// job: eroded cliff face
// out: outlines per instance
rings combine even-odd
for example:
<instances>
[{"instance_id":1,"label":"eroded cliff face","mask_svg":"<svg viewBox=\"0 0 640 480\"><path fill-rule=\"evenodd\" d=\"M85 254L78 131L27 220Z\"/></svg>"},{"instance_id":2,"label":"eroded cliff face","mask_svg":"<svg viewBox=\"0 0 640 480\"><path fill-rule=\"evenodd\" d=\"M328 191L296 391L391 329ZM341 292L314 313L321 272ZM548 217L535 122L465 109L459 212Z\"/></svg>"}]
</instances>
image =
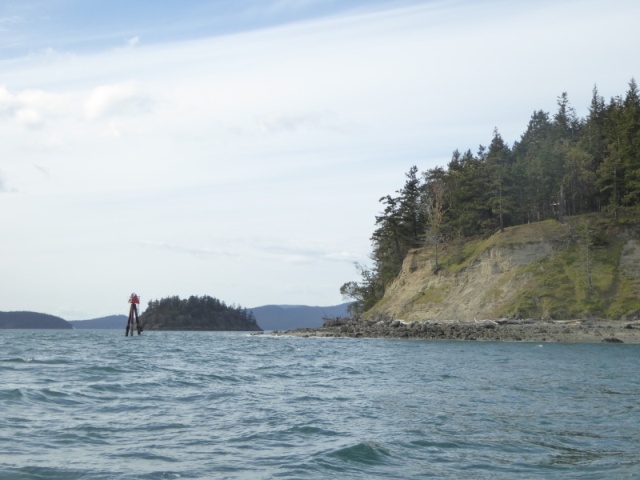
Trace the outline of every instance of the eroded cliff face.
<instances>
[{"instance_id":1,"label":"eroded cliff face","mask_svg":"<svg viewBox=\"0 0 640 480\"><path fill-rule=\"evenodd\" d=\"M588 295L603 296L600 303L628 302L628 312L637 310L639 304L629 297L629 288L637 299L640 294L640 243L637 238L630 238L627 232L607 247L615 258L610 265L601 265L610 277L586 294L586 285L587 275L575 231L568 226L556 226L553 235L525 236L524 241L503 243L487 241L484 247L464 264L454 268L443 268L436 272L433 251L429 249L418 249L409 253L397 278L387 289L384 297L366 316L373 319L382 316L409 322L424 321L452 322L494 319L507 317L568 318L588 315L591 307L580 305L582 297L589 304ZM566 295L567 309L557 307L563 300ZM606 317L604 308L594 316ZM599 261L592 252L593 263Z\"/></svg>"},{"instance_id":2,"label":"eroded cliff face","mask_svg":"<svg viewBox=\"0 0 640 480\"><path fill-rule=\"evenodd\" d=\"M441 270L434 274L435 262L420 250L411 252L404 261L402 272L387 290L384 298L374 311L409 321L435 320L440 321L463 321L495 318L504 315L500 308L526 287L531 274L519 271L519 267L552 254L551 244L539 243L520 246L492 247L484 252L466 268L456 273Z\"/></svg>"}]
</instances>

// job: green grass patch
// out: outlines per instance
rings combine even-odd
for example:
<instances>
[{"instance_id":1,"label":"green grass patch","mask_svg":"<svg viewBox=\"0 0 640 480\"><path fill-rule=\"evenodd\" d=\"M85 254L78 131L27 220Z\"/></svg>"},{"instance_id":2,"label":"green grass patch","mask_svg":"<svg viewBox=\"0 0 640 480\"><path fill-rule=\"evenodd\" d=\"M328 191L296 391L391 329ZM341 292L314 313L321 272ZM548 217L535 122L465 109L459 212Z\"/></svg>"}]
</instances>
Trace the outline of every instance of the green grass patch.
<instances>
[{"instance_id":1,"label":"green grass patch","mask_svg":"<svg viewBox=\"0 0 640 480\"><path fill-rule=\"evenodd\" d=\"M446 295L450 288L449 284L443 284L436 288L428 287L423 290L410 299L410 303L420 304L441 303L445 299Z\"/></svg>"},{"instance_id":2,"label":"green grass patch","mask_svg":"<svg viewBox=\"0 0 640 480\"><path fill-rule=\"evenodd\" d=\"M622 272L619 276L617 288L606 311L606 316L609 318L619 318L627 313L640 310L640 301L639 297L640 291L640 286L637 281Z\"/></svg>"}]
</instances>

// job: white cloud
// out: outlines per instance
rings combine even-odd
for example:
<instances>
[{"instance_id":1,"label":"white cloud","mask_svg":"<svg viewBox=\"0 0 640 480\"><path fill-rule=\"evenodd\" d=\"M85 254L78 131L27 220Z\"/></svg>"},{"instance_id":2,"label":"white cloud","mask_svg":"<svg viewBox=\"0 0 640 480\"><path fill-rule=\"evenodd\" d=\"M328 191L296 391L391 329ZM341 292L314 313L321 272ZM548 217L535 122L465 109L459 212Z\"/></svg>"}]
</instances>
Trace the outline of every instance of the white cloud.
<instances>
[{"instance_id":1,"label":"white cloud","mask_svg":"<svg viewBox=\"0 0 640 480\"><path fill-rule=\"evenodd\" d=\"M152 99L147 95L141 92L135 82L130 81L122 83L99 86L93 89L84 104L84 110L86 118L90 120L94 120L109 117L136 115L150 112L153 104Z\"/></svg>"},{"instance_id":2,"label":"white cloud","mask_svg":"<svg viewBox=\"0 0 640 480\"><path fill-rule=\"evenodd\" d=\"M0 113L7 114L13 113L15 109L16 103L15 97L8 90L4 85L0 85Z\"/></svg>"},{"instance_id":3,"label":"white cloud","mask_svg":"<svg viewBox=\"0 0 640 480\"><path fill-rule=\"evenodd\" d=\"M28 127L37 127L42 125L43 119L40 113L36 109L28 108L23 108L16 110L15 115L17 122L24 125Z\"/></svg>"},{"instance_id":4,"label":"white cloud","mask_svg":"<svg viewBox=\"0 0 640 480\"><path fill-rule=\"evenodd\" d=\"M49 179L51 175L50 176L50 171L46 168L40 165L34 164L34 166L45 178Z\"/></svg>"},{"instance_id":5,"label":"white cloud","mask_svg":"<svg viewBox=\"0 0 640 480\"><path fill-rule=\"evenodd\" d=\"M19 23L20 23L20 17L15 15L10 15L12 16L8 16L0 17L0 32L7 30L13 26Z\"/></svg>"},{"instance_id":6,"label":"white cloud","mask_svg":"<svg viewBox=\"0 0 640 480\"><path fill-rule=\"evenodd\" d=\"M55 117L64 113L67 106L67 100L64 95L48 92L38 89L27 89L15 94L10 92L5 86L0 85L0 114L12 118L19 124L28 127L39 127L43 125L47 119Z\"/></svg>"},{"instance_id":7,"label":"white cloud","mask_svg":"<svg viewBox=\"0 0 640 480\"><path fill-rule=\"evenodd\" d=\"M131 48L132 48L136 46L140 43L140 39L139 36L135 36L129 39L128 38L127 45Z\"/></svg>"}]
</instances>

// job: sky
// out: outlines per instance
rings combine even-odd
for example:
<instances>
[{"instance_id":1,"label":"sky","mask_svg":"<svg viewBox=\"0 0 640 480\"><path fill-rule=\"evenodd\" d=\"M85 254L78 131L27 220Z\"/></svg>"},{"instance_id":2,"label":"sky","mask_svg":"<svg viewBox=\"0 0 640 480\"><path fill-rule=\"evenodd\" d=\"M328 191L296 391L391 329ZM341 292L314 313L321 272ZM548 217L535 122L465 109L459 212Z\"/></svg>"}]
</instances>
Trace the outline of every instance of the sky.
<instances>
[{"instance_id":1,"label":"sky","mask_svg":"<svg viewBox=\"0 0 640 480\"><path fill-rule=\"evenodd\" d=\"M130 293L140 294L143 311L148 301L171 296L210 295L230 304L249 308L269 304L329 306L341 303L340 285L359 278L353 263L369 265L375 217L382 209L378 199L403 187L406 172L415 164L422 171L447 164L454 149L475 151L490 142L495 127L510 146L519 139L535 109L555 113L557 99L564 91L580 117L586 116L594 85L605 99L624 94L632 77L639 79L640 3L635 0L542 0L534 2L499 0L180 0L2 0L0 7L0 311L31 310L75 320L127 313Z\"/></svg>"}]
</instances>

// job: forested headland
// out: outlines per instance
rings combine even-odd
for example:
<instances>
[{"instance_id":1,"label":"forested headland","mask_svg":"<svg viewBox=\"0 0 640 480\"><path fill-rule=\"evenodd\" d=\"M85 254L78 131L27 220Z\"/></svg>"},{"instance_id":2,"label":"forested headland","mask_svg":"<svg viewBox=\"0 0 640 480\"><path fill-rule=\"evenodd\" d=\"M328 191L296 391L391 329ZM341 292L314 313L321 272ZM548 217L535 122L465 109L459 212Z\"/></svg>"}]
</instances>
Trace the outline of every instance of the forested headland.
<instances>
[{"instance_id":1,"label":"forested headland","mask_svg":"<svg viewBox=\"0 0 640 480\"><path fill-rule=\"evenodd\" d=\"M435 270L442 268L438 256L443 245L462 248L463 243L470 238L485 238L508 227L552 219L563 222L566 217L597 212L617 222L624 212L626 219L635 218L640 211L640 96L635 79L631 79L625 94L605 100L595 86L586 118L578 117L565 91L557 98L557 112L551 114L541 110L535 110L521 138L509 147L495 127L489 146L480 146L476 152L455 150L445 168L440 166L421 172L415 165L407 172L404 186L393 194L381 197L382 211L376 218L376 228L372 235L371 266L355 265L362 279L345 283L340 290L343 295L354 300L353 312L357 314L368 311L383 297L386 287L396 278L408 253L414 248L431 247L435 256Z\"/></svg>"},{"instance_id":2,"label":"forested headland","mask_svg":"<svg viewBox=\"0 0 640 480\"><path fill-rule=\"evenodd\" d=\"M200 330L223 331L261 331L252 312L240 306L229 306L220 300L206 295L204 296L191 296L187 299L181 299L177 296L168 297L158 300L150 300L147 308L140 317L144 330Z\"/></svg>"}]
</instances>

